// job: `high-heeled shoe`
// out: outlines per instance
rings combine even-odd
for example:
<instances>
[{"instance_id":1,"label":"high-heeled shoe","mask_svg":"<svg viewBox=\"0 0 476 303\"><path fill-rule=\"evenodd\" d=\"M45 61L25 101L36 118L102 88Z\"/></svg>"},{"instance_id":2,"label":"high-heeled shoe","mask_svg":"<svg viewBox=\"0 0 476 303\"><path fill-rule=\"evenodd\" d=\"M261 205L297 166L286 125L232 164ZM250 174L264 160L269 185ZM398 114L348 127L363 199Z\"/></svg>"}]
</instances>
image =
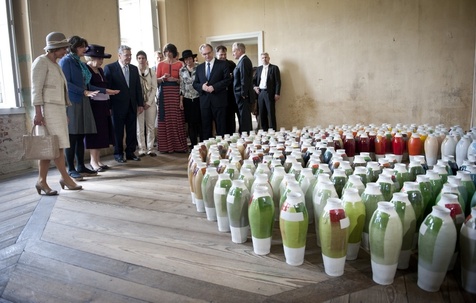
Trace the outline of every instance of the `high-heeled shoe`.
<instances>
[{"instance_id":1,"label":"high-heeled shoe","mask_svg":"<svg viewBox=\"0 0 476 303\"><path fill-rule=\"evenodd\" d=\"M66 186L69 190L81 190L82 188L82 186L80 185L71 186L65 183L63 179L59 179L61 180L59 182L61 187L63 190Z\"/></svg>"},{"instance_id":2,"label":"high-heeled shoe","mask_svg":"<svg viewBox=\"0 0 476 303\"><path fill-rule=\"evenodd\" d=\"M39 195L41 195L41 191L44 191L45 195L50 196L58 195L58 192L49 188L43 186L39 183L38 182L35 186Z\"/></svg>"}]
</instances>

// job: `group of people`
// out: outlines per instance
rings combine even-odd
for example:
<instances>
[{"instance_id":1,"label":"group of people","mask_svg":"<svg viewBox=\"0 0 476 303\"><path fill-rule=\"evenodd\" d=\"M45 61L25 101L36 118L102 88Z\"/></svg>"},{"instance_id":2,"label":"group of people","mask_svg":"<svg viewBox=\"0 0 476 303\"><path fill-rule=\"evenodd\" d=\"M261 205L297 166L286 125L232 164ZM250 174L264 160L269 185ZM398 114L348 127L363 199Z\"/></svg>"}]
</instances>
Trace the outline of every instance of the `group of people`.
<instances>
[{"instance_id":1,"label":"group of people","mask_svg":"<svg viewBox=\"0 0 476 303\"><path fill-rule=\"evenodd\" d=\"M236 64L226 58L226 46L218 46L215 53L211 44L203 44L198 49L206 62L197 65L197 55L190 50L183 51L181 58L175 45L167 44L162 52L156 52L158 63L156 67L149 68L146 52L140 51L136 54L137 66L131 64L132 55L130 46L121 45L118 50L118 60L102 68L104 58L111 58L103 46L94 44L89 45L86 39L75 35L68 39L62 33L52 32L46 38L45 54L36 58L32 65L32 103L35 107L34 124L45 126L50 134L58 135L60 146L60 157L54 160L61 175L60 186L73 190L83 189L76 182L110 168L101 161L100 150L114 145L114 159L119 163L124 163L128 160L139 161L145 155L156 156L156 153L188 152L186 123L191 146L214 135L232 134L236 131L235 114L239 122L239 132L248 132L252 130L250 105L258 95L261 129L276 128L275 102L279 100L280 88L279 67L269 64L269 54L261 54L262 64L254 75L251 61L246 55L245 44L235 43L232 47L233 57L238 60ZM39 175L36 187L39 194L56 195L57 191L51 189L46 181L50 160L39 160ZM85 148L90 151L90 168L86 167L84 161ZM86 63L81 61L81 57L85 58Z\"/></svg>"}]
</instances>

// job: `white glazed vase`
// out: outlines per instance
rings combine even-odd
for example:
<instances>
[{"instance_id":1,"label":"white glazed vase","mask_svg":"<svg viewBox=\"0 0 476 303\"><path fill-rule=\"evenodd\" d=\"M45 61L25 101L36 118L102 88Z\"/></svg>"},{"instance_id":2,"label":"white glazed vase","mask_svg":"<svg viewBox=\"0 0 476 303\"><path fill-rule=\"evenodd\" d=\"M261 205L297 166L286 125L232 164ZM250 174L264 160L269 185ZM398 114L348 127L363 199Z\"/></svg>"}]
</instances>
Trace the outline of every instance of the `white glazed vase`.
<instances>
[{"instance_id":1,"label":"white glazed vase","mask_svg":"<svg viewBox=\"0 0 476 303\"><path fill-rule=\"evenodd\" d=\"M378 202L378 207L372 216L370 223L369 239L371 259L372 275L373 281L382 285L388 285L393 283L397 268L400 253L402 245L402 223L392 203L388 202Z\"/></svg>"}]
</instances>

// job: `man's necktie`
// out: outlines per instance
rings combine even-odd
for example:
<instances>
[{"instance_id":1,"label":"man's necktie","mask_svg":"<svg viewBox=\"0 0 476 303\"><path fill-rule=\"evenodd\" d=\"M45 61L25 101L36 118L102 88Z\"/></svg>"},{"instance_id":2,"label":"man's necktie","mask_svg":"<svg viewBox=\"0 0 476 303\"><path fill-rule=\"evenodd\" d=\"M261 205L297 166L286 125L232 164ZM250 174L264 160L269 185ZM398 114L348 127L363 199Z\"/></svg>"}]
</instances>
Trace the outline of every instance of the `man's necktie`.
<instances>
[{"instance_id":1,"label":"man's necktie","mask_svg":"<svg viewBox=\"0 0 476 303\"><path fill-rule=\"evenodd\" d=\"M129 85L129 68L127 64L124 68L124 74L126 81L128 87Z\"/></svg>"},{"instance_id":2,"label":"man's necktie","mask_svg":"<svg viewBox=\"0 0 476 303\"><path fill-rule=\"evenodd\" d=\"M207 62L207 68L206 75L208 81L210 78L210 62Z\"/></svg>"}]
</instances>

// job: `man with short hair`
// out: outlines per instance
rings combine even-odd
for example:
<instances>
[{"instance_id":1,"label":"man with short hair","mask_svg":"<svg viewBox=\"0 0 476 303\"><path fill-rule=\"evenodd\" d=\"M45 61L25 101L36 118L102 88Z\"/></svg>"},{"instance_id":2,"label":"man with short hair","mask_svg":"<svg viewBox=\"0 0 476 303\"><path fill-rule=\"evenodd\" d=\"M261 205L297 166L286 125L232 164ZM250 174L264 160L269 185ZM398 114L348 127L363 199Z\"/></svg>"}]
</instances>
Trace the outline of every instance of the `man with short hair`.
<instances>
[{"instance_id":1,"label":"man with short hair","mask_svg":"<svg viewBox=\"0 0 476 303\"><path fill-rule=\"evenodd\" d=\"M239 127L239 132L250 132L252 129L252 123L250 105L254 98L253 83L253 68L251 60L245 55L246 49L244 44L235 42L232 47L233 57L239 61L233 73L233 84L236 103L240 114Z\"/></svg>"},{"instance_id":2,"label":"man with short hair","mask_svg":"<svg viewBox=\"0 0 476 303\"><path fill-rule=\"evenodd\" d=\"M275 111L275 104L280 98L281 80L279 67L270 63L270 58L268 53L265 52L261 54L261 59L263 64L259 66L254 77L254 89L258 97L259 116L261 128L266 131L270 128L277 130L277 127Z\"/></svg>"},{"instance_id":3,"label":"man with short hair","mask_svg":"<svg viewBox=\"0 0 476 303\"><path fill-rule=\"evenodd\" d=\"M125 45L121 45L118 50L118 60L105 66L104 72L109 88L115 90L120 90L118 94L110 96L112 112L112 119L114 130L114 137L115 141L114 148L114 158L119 163L125 163L127 158L127 160L140 161L140 158L135 155L137 140L137 115L142 113L144 109L143 104L144 103L138 68L131 64L131 48ZM123 147L124 127L126 132L126 146L125 150L126 156L124 160L124 149Z\"/></svg>"},{"instance_id":4,"label":"man with short hair","mask_svg":"<svg viewBox=\"0 0 476 303\"><path fill-rule=\"evenodd\" d=\"M193 84L194 89L200 94L200 104L202 123L203 140L206 140L213 136L213 122L215 120L216 134L223 136L226 130L227 88L231 80L228 65L225 61L215 59L214 55L213 48L210 44L203 44L199 47L199 51L204 58L205 62L197 66L195 77Z\"/></svg>"}]
</instances>

